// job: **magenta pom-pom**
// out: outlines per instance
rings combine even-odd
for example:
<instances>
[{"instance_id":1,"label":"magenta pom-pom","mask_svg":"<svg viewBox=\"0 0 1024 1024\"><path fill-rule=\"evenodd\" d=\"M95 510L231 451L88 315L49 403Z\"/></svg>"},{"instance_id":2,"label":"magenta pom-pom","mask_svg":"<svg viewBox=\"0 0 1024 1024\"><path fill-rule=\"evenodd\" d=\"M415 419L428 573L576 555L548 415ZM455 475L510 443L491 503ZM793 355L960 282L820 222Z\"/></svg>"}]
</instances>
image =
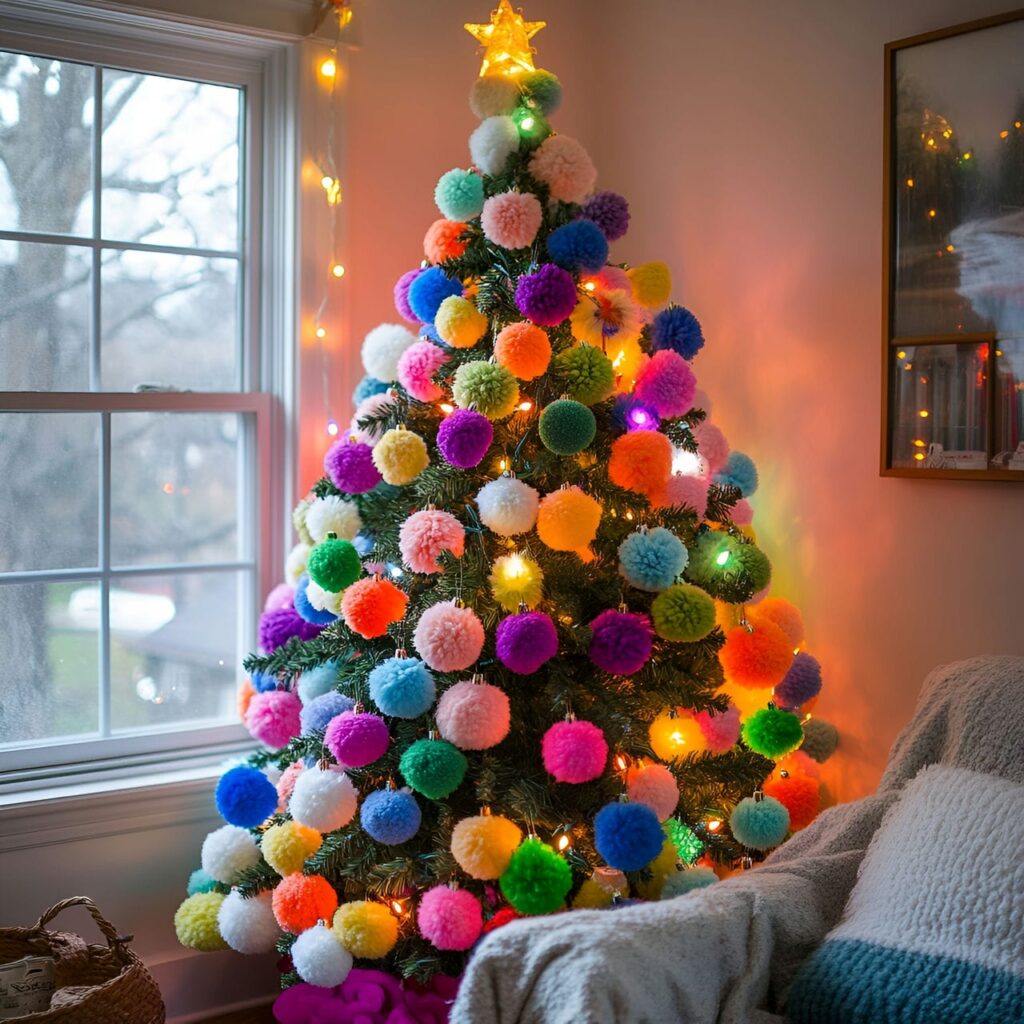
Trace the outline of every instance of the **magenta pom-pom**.
<instances>
[{"instance_id":1,"label":"magenta pom-pom","mask_svg":"<svg viewBox=\"0 0 1024 1024\"><path fill-rule=\"evenodd\" d=\"M411 285L422 272L424 268L416 268L403 274L396 283L394 287L394 301L396 309L405 320L413 324L420 323L409 304L408 295Z\"/></svg>"},{"instance_id":2,"label":"magenta pom-pom","mask_svg":"<svg viewBox=\"0 0 1024 1024\"><path fill-rule=\"evenodd\" d=\"M478 899L466 889L451 889L445 885L438 885L423 894L417 912L417 924L421 935L439 950L459 951L469 949L479 937L483 928L482 908Z\"/></svg>"},{"instance_id":3,"label":"magenta pom-pom","mask_svg":"<svg viewBox=\"0 0 1024 1024\"><path fill-rule=\"evenodd\" d=\"M340 766L347 768L357 768L373 763L386 753L390 738L388 727L382 718L370 713L353 711L340 714L330 721L324 734L324 744Z\"/></svg>"},{"instance_id":4,"label":"magenta pom-pom","mask_svg":"<svg viewBox=\"0 0 1024 1024\"><path fill-rule=\"evenodd\" d=\"M372 459L372 446L349 437L334 443L328 450L324 458L325 472L339 490L348 494L357 494L369 492L380 483L382 478Z\"/></svg>"},{"instance_id":5,"label":"magenta pom-pom","mask_svg":"<svg viewBox=\"0 0 1024 1024\"><path fill-rule=\"evenodd\" d=\"M654 631L649 617L641 613L626 612L609 609L597 616L590 624L592 636L588 653L591 659L599 668L614 675L629 676L640 670L650 657Z\"/></svg>"},{"instance_id":6,"label":"magenta pom-pom","mask_svg":"<svg viewBox=\"0 0 1024 1024\"><path fill-rule=\"evenodd\" d=\"M696 379L688 362L673 350L662 350L655 353L650 360L640 371L637 377L634 395L641 402L652 407L664 419L682 416L691 409L696 389Z\"/></svg>"},{"instance_id":7,"label":"magenta pom-pom","mask_svg":"<svg viewBox=\"0 0 1024 1024\"><path fill-rule=\"evenodd\" d=\"M306 622L291 606L263 612L259 621L259 645L266 653L270 654L293 637L298 637L303 641L312 639L320 633L322 627Z\"/></svg>"},{"instance_id":8,"label":"magenta pom-pom","mask_svg":"<svg viewBox=\"0 0 1024 1024\"><path fill-rule=\"evenodd\" d=\"M731 703L724 712L702 711L694 714L693 718L700 728L709 750L715 753L723 753L731 749L739 740L741 726L739 708Z\"/></svg>"},{"instance_id":9,"label":"magenta pom-pom","mask_svg":"<svg viewBox=\"0 0 1024 1024\"><path fill-rule=\"evenodd\" d=\"M501 689L490 684L467 680L455 684L442 695L435 709L435 717L441 737L462 750L483 750L497 745L508 735L511 717L509 699Z\"/></svg>"},{"instance_id":10,"label":"magenta pom-pom","mask_svg":"<svg viewBox=\"0 0 1024 1024\"><path fill-rule=\"evenodd\" d=\"M475 612L470 607L461 607L453 601L442 601L426 609L420 617L413 635L415 649L430 668L442 672L460 671L470 667L479 657L485 639L483 625Z\"/></svg>"},{"instance_id":11,"label":"magenta pom-pom","mask_svg":"<svg viewBox=\"0 0 1024 1024\"><path fill-rule=\"evenodd\" d=\"M286 583L280 583L269 592L266 598L264 606L264 611L271 611L289 608L293 607L294 597L295 592L294 587Z\"/></svg>"},{"instance_id":12,"label":"magenta pom-pom","mask_svg":"<svg viewBox=\"0 0 1024 1024\"><path fill-rule=\"evenodd\" d=\"M600 777L606 766L608 755L608 746L603 731L591 722L570 720L556 723L547 730L542 739L542 755L545 768L557 781L576 784L592 781Z\"/></svg>"},{"instance_id":13,"label":"magenta pom-pom","mask_svg":"<svg viewBox=\"0 0 1024 1024\"><path fill-rule=\"evenodd\" d=\"M461 523L451 514L442 510L426 509L415 513L403 522L399 534L399 547L404 563L415 572L426 573L437 573L443 570L437 559L442 552L447 551L460 558L464 550L465 530Z\"/></svg>"},{"instance_id":14,"label":"magenta pom-pom","mask_svg":"<svg viewBox=\"0 0 1024 1024\"><path fill-rule=\"evenodd\" d=\"M670 770L661 764L651 763L632 769L627 776L627 792L630 802L646 804L653 810L660 821L665 821L673 814L678 804L680 796L679 786L675 777Z\"/></svg>"},{"instance_id":15,"label":"magenta pom-pom","mask_svg":"<svg viewBox=\"0 0 1024 1024\"><path fill-rule=\"evenodd\" d=\"M496 632L496 650L498 658L508 669L517 674L528 675L536 671L558 652L558 639L555 625L548 615L539 611L531 611L508 616L499 623Z\"/></svg>"},{"instance_id":16,"label":"magenta pom-pom","mask_svg":"<svg viewBox=\"0 0 1024 1024\"><path fill-rule=\"evenodd\" d=\"M440 398L444 392L441 387L433 382L432 378L435 372L447 361L448 355L441 347L425 340L419 340L404 351L398 361L398 381L412 397L422 402L433 402Z\"/></svg>"},{"instance_id":17,"label":"magenta pom-pom","mask_svg":"<svg viewBox=\"0 0 1024 1024\"><path fill-rule=\"evenodd\" d=\"M272 690L255 694L250 701L245 717L246 728L256 740L273 749L280 749L301 733L301 715L302 705L298 696L291 692L282 690Z\"/></svg>"},{"instance_id":18,"label":"magenta pom-pom","mask_svg":"<svg viewBox=\"0 0 1024 1024\"><path fill-rule=\"evenodd\" d=\"M569 272L553 264L543 264L533 273L520 276L515 295L516 306L522 314L535 324L542 326L557 326L571 315L577 303L577 294L575 281Z\"/></svg>"},{"instance_id":19,"label":"magenta pom-pom","mask_svg":"<svg viewBox=\"0 0 1024 1024\"><path fill-rule=\"evenodd\" d=\"M438 429L437 444L442 455L449 464L462 469L471 469L478 465L489 449L493 439L493 426L488 418L475 410L465 409L458 409L442 421Z\"/></svg>"}]
</instances>

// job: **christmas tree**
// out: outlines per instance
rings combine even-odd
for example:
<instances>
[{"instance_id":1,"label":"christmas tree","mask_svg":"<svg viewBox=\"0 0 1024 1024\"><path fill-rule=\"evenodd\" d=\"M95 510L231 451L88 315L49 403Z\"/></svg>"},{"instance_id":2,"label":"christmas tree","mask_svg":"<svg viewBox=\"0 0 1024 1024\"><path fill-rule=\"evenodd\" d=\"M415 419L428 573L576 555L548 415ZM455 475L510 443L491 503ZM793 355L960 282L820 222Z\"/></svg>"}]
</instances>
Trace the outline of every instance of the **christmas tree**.
<instances>
[{"instance_id":1,"label":"christmas tree","mask_svg":"<svg viewBox=\"0 0 1024 1024\"><path fill-rule=\"evenodd\" d=\"M562 96L558 78L534 65L530 39L539 29L502 1L488 24L465 26L484 46L484 61L469 101L480 122L469 140L473 168L448 170L434 190L441 217L426 231L426 262L397 282L395 305L412 328L385 323L366 335L354 428L326 454L325 474L295 512L299 543L288 558L288 581L270 594L240 700L244 721L265 749L222 775L216 800L227 824L210 835L176 923L181 941L196 948L281 949L295 967L285 980L337 986L355 962L403 977L457 975L480 935L517 917L670 896L715 880L711 866L748 863L814 817L819 803L815 766L834 746L834 730L806 714L822 683L819 665L805 650L800 612L782 598L768 596L771 568L750 526L757 470L708 420L692 366L705 342L696 316L670 300L671 278L664 263L609 263L609 244L625 235L630 217L624 197L595 189L596 171L583 147L548 124Z\"/></svg>"}]
</instances>

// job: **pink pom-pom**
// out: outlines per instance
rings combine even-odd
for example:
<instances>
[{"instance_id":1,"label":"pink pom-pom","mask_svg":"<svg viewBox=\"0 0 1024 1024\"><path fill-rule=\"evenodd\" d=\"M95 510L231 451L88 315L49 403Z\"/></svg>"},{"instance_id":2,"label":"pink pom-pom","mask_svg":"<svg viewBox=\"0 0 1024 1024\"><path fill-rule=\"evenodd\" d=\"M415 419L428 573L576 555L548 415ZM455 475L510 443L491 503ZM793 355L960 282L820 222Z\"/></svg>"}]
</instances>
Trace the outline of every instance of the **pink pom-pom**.
<instances>
[{"instance_id":1,"label":"pink pom-pom","mask_svg":"<svg viewBox=\"0 0 1024 1024\"><path fill-rule=\"evenodd\" d=\"M399 546L404 563L415 572L428 573L441 573L442 567L436 559L442 552L449 551L456 557L462 557L464 549L465 531L461 523L449 513L441 510L427 509L416 512L403 522L399 535Z\"/></svg>"},{"instance_id":2,"label":"pink pom-pom","mask_svg":"<svg viewBox=\"0 0 1024 1024\"><path fill-rule=\"evenodd\" d=\"M435 717L438 729L443 738L462 750L483 750L497 745L508 735L510 724L510 706L508 697L501 689L490 684L467 680L455 684L442 695L435 709Z\"/></svg>"},{"instance_id":3,"label":"pink pom-pom","mask_svg":"<svg viewBox=\"0 0 1024 1024\"><path fill-rule=\"evenodd\" d=\"M387 392L372 395L362 401L356 408L351 424L349 433L355 437L357 441L373 446L381 439L386 431L387 427L381 424L365 429L360 428L358 424L362 418L380 415L388 411L388 407L394 405L394 397Z\"/></svg>"},{"instance_id":4,"label":"pink pom-pom","mask_svg":"<svg viewBox=\"0 0 1024 1024\"><path fill-rule=\"evenodd\" d=\"M305 763L300 760L293 762L285 768L277 782L278 804L278 813L286 810L287 804L294 789L297 778L305 768Z\"/></svg>"},{"instance_id":5,"label":"pink pom-pom","mask_svg":"<svg viewBox=\"0 0 1024 1024\"><path fill-rule=\"evenodd\" d=\"M723 753L731 749L738 742L740 733L740 712L736 705L730 704L726 711L719 714L704 710L693 715L694 719L700 728L709 749L715 753Z\"/></svg>"},{"instance_id":6,"label":"pink pom-pom","mask_svg":"<svg viewBox=\"0 0 1024 1024\"><path fill-rule=\"evenodd\" d=\"M604 266L597 273L587 275L587 280L594 282L600 291L625 291L628 295L632 295L632 282L625 270L619 267L611 266Z\"/></svg>"},{"instance_id":7,"label":"pink pom-pom","mask_svg":"<svg viewBox=\"0 0 1024 1024\"><path fill-rule=\"evenodd\" d=\"M752 522L754 515L754 510L747 499L741 498L736 503L731 512L731 518L733 523L739 526L748 525Z\"/></svg>"},{"instance_id":8,"label":"pink pom-pom","mask_svg":"<svg viewBox=\"0 0 1024 1024\"><path fill-rule=\"evenodd\" d=\"M673 814L679 802L680 792L676 778L668 768L661 764L650 763L631 768L627 776L627 793L630 801L645 804L653 810L660 821L665 821Z\"/></svg>"},{"instance_id":9,"label":"pink pom-pom","mask_svg":"<svg viewBox=\"0 0 1024 1024\"><path fill-rule=\"evenodd\" d=\"M569 203L581 203L593 189L596 179L596 170L587 152L579 142L569 136L558 134L549 136L534 153L530 161L529 170L534 177L548 185L551 198Z\"/></svg>"},{"instance_id":10,"label":"pink pom-pom","mask_svg":"<svg viewBox=\"0 0 1024 1024\"><path fill-rule=\"evenodd\" d=\"M654 409L662 419L680 417L690 410L696 389L696 379L688 362L676 352L667 349L656 352L638 374L634 393L637 400Z\"/></svg>"},{"instance_id":11,"label":"pink pom-pom","mask_svg":"<svg viewBox=\"0 0 1024 1024\"><path fill-rule=\"evenodd\" d=\"M706 513L709 487L709 481L701 477L674 474L670 477L663 490L657 494L653 502L656 508L679 507L688 507L695 510L698 520L703 519Z\"/></svg>"},{"instance_id":12,"label":"pink pom-pom","mask_svg":"<svg viewBox=\"0 0 1024 1024\"><path fill-rule=\"evenodd\" d=\"M301 732L301 702L296 694L282 690L274 690L255 694L252 698L245 717L245 723L248 730L255 739L272 749L280 749Z\"/></svg>"},{"instance_id":13,"label":"pink pom-pom","mask_svg":"<svg viewBox=\"0 0 1024 1024\"><path fill-rule=\"evenodd\" d=\"M390 739L389 729L383 719L374 714L361 712L344 712L329 721L324 737L324 744L341 767L350 768L362 767L376 761L386 752Z\"/></svg>"},{"instance_id":14,"label":"pink pom-pom","mask_svg":"<svg viewBox=\"0 0 1024 1024\"><path fill-rule=\"evenodd\" d=\"M542 740L542 756L546 770L559 782L579 784L599 778L604 771L608 755L608 747L602 729L590 722L580 720L554 723L545 733Z\"/></svg>"},{"instance_id":15,"label":"pink pom-pom","mask_svg":"<svg viewBox=\"0 0 1024 1024\"><path fill-rule=\"evenodd\" d=\"M264 606L264 611L271 611L286 608L292 608L294 599L294 588L286 583L280 583L269 592L266 598Z\"/></svg>"},{"instance_id":16,"label":"pink pom-pom","mask_svg":"<svg viewBox=\"0 0 1024 1024\"><path fill-rule=\"evenodd\" d=\"M430 668L442 672L458 671L470 667L479 657L484 641L484 630L481 621L471 608L458 606L454 601L442 601L423 611L413 635L413 642L416 650Z\"/></svg>"},{"instance_id":17,"label":"pink pom-pom","mask_svg":"<svg viewBox=\"0 0 1024 1024\"><path fill-rule=\"evenodd\" d=\"M528 192L523 193L511 191L490 197L485 201L481 217L481 223L485 236L496 245L513 250L527 247L532 244L542 223L542 209L535 195Z\"/></svg>"},{"instance_id":18,"label":"pink pom-pom","mask_svg":"<svg viewBox=\"0 0 1024 1024\"><path fill-rule=\"evenodd\" d=\"M726 463L730 450L729 445L722 431L715 425L705 420L694 428L694 437L697 443L699 453L707 466L707 475L711 475L719 471Z\"/></svg>"},{"instance_id":19,"label":"pink pom-pom","mask_svg":"<svg viewBox=\"0 0 1024 1024\"><path fill-rule=\"evenodd\" d=\"M423 402L434 402L443 395L443 389L432 381L432 376L448 359L447 353L438 346L428 341L417 341L402 353L398 362L398 381L411 396Z\"/></svg>"},{"instance_id":20,"label":"pink pom-pom","mask_svg":"<svg viewBox=\"0 0 1024 1024\"><path fill-rule=\"evenodd\" d=\"M482 906L473 894L464 889L452 889L445 885L439 885L429 890L422 896L417 913L417 922L420 934L440 950L462 951L470 948L480 936L483 928Z\"/></svg>"}]
</instances>

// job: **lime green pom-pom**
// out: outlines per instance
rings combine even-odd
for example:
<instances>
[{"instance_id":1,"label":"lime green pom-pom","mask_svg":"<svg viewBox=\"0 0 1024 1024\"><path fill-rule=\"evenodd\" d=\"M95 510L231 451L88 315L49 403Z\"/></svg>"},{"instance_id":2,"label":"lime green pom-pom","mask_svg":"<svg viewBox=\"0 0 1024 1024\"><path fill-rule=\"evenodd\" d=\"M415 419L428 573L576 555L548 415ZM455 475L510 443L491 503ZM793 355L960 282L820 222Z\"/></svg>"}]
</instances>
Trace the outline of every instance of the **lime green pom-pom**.
<instances>
[{"instance_id":1,"label":"lime green pom-pom","mask_svg":"<svg viewBox=\"0 0 1024 1024\"><path fill-rule=\"evenodd\" d=\"M572 871L566 860L551 847L538 838L533 837L525 839L512 855L506 870L499 880L502 893L515 910L526 915L546 914L557 910L564 902L572 885Z\"/></svg>"},{"instance_id":2,"label":"lime green pom-pom","mask_svg":"<svg viewBox=\"0 0 1024 1024\"><path fill-rule=\"evenodd\" d=\"M689 552L689 558L684 577L708 592L712 597L731 603L743 603L770 581L770 563L760 550L752 544L745 544L735 537L721 531L709 531L700 535Z\"/></svg>"},{"instance_id":3,"label":"lime green pom-pom","mask_svg":"<svg viewBox=\"0 0 1024 1024\"><path fill-rule=\"evenodd\" d=\"M669 641L694 642L703 638L714 628L716 621L715 605L711 597L699 587L686 584L675 584L657 596L652 604L651 610L656 634Z\"/></svg>"},{"instance_id":4,"label":"lime green pom-pom","mask_svg":"<svg viewBox=\"0 0 1024 1024\"><path fill-rule=\"evenodd\" d=\"M615 375L612 363L604 353L597 348L589 345L580 345L560 353L555 360L555 373L568 397L589 406L603 401L613 393L615 382Z\"/></svg>"},{"instance_id":5,"label":"lime green pom-pom","mask_svg":"<svg viewBox=\"0 0 1024 1024\"><path fill-rule=\"evenodd\" d=\"M593 440L596 434L596 419L588 407L580 402L568 399L560 399L545 407L539 419L539 432L541 440L547 449L555 454L565 456L574 455L586 448Z\"/></svg>"},{"instance_id":6,"label":"lime green pom-pom","mask_svg":"<svg viewBox=\"0 0 1024 1024\"><path fill-rule=\"evenodd\" d=\"M752 593L757 593L769 585L771 578L771 564L766 555L755 544L739 544L734 552L735 562L733 570L737 575L744 574L749 580L749 584L752 588Z\"/></svg>"},{"instance_id":7,"label":"lime green pom-pom","mask_svg":"<svg viewBox=\"0 0 1024 1024\"><path fill-rule=\"evenodd\" d=\"M790 712L775 708L763 708L746 719L742 726L742 737L748 747L755 752L772 759L776 760L798 748L803 740L803 731L799 718Z\"/></svg>"},{"instance_id":8,"label":"lime green pom-pom","mask_svg":"<svg viewBox=\"0 0 1024 1024\"><path fill-rule=\"evenodd\" d=\"M310 577L317 585L330 592L335 593L343 590L358 579L361 573L361 565L358 553L349 541L333 538L328 538L315 546L308 559L307 570Z\"/></svg>"},{"instance_id":9,"label":"lime green pom-pom","mask_svg":"<svg viewBox=\"0 0 1024 1024\"><path fill-rule=\"evenodd\" d=\"M468 766L467 758L456 747L447 741L435 739L422 739L415 742L402 754L399 767L404 779L412 789L431 800L440 800L446 797L461 785Z\"/></svg>"},{"instance_id":10,"label":"lime green pom-pom","mask_svg":"<svg viewBox=\"0 0 1024 1024\"><path fill-rule=\"evenodd\" d=\"M225 898L223 894L216 892L199 892L187 898L179 907L174 916L174 925L178 940L184 947L200 951L212 951L229 948L220 933L218 926L218 913Z\"/></svg>"},{"instance_id":11,"label":"lime green pom-pom","mask_svg":"<svg viewBox=\"0 0 1024 1024\"><path fill-rule=\"evenodd\" d=\"M492 420L502 419L510 415L515 409L519 399L519 391L517 379L504 366L484 361L474 361L461 365L455 375L453 386L453 396L457 405L461 408L475 407L477 411Z\"/></svg>"}]
</instances>

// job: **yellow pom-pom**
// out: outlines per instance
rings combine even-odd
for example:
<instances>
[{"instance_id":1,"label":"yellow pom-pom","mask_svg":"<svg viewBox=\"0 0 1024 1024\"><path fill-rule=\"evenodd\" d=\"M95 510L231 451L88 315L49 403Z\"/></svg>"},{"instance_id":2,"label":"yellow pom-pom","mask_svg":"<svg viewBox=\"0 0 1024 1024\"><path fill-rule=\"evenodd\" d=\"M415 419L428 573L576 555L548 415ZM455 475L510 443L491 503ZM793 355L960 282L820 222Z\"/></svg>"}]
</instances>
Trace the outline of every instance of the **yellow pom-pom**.
<instances>
[{"instance_id":1,"label":"yellow pom-pom","mask_svg":"<svg viewBox=\"0 0 1024 1024\"><path fill-rule=\"evenodd\" d=\"M471 348L483 337L488 328L488 320L471 301L461 296L449 296L442 301L435 317L434 325L440 338L449 345L455 348Z\"/></svg>"},{"instance_id":2,"label":"yellow pom-pom","mask_svg":"<svg viewBox=\"0 0 1024 1024\"><path fill-rule=\"evenodd\" d=\"M639 896L646 900L655 900L660 899L662 888L667 877L674 872L679 861L679 853L672 841L666 839L661 851L648 867L654 876L649 880L639 882L637 888Z\"/></svg>"},{"instance_id":3,"label":"yellow pom-pom","mask_svg":"<svg viewBox=\"0 0 1024 1024\"><path fill-rule=\"evenodd\" d=\"M636 266L627 271L632 284L635 300L647 308L656 308L668 302L672 286L671 274L667 265L662 262L655 261Z\"/></svg>"},{"instance_id":4,"label":"yellow pom-pom","mask_svg":"<svg viewBox=\"0 0 1024 1024\"><path fill-rule=\"evenodd\" d=\"M370 901L353 901L341 904L334 914L332 928L337 939L354 957L366 959L379 959L385 957L393 948L397 941L399 929L398 921L390 909L382 904Z\"/></svg>"},{"instance_id":5,"label":"yellow pom-pom","mask_svg":"<svg viewBox=\"0 0 1024 1024\"><path fill-rule=\"evenodd\" d=\"M691 716L681 716L673 717L665 710L651 724L649 734L651 748L661 760L668 761L705 750L706 742L698 724Z\"/></svg>"},{"instance_id":6,"label":"yellow pom-pom","mask_svg":"<svg viewBox=\"0 0 1024 1024\"><path fill-rule=\"evenodd\" d=\"M533 608L541 601L543 573L536 561L525 555L515 553L510 555L502 556L495 560L490 577L492 591L496 601L505 609L514 612L518 610L520 603L525 603L529 608Z\"/></svg>"},{"instance_id":7,"label":"yellow pom-pom","mask_svg":"<svg viewBox=\"0 0 1024 1024\"><path fill-rule=\"evenodd\" d=\"M616 376L616 392L621 393L627 393L632 391L638 374L649 358L642 350L639 341L633 338L626 338L621 340L617 340L608 345L607 353L612 362L613 369Z\"/></svg>"},{"instance_id":8,"label":"yellow pom-pom","mask_svg":"<svg viewBox=\"0 0 1024 1024\"><path fill-rule=\"evenodd\" d=\"M549 493L541 500L538 512L537 531L543 543L554 550L563 551L574 551L583 556L591 556L588 547L596 536L603 508L599 502L575 485Z\"/></svg>"},{"instance_id":9,"label":"yellow pom-pom","mask_svg":"<svg viewBox=\"0 0 1024 1024\"><path fill-rule=\"evenodd\" d=\"M480 815L463 819L453 829L451 840L452 853L460 867L473 878L484 880L496 879L505 872L512 854L522 841L521 829L507 818L494 815Z\"/></svg>"},{"instance_id":10,"label":"yellow pom-pom","mask_svg":"<svg viewBox=\"0 0 1024 1024\"><path fill-rule=\"evenodd\" d=\"M265 831L260 842L260 848L264 859L273 870L283 877L302 871L306 859L320 848L323 838L318 831L294 821L287 821L272 826Z\"/></svg>"},{"instance_id":11,"label":"yellow pom-pom","mask_svg":"<svg viewBox=\"0 0 1024 1024\"><path fill-rule=\"evenodd\" d=\"M587 878L582 884L572 903L574 909L602 909L611 905L613 898L611 894L604 889L592 878Z\"/></svg>"},{"instance_id":12,"label":"yellow pom-pom","mask_svg":"<svg viewBox=\"0 0 1024 1024\"><path fill-rule=\"evenodd\" d=\"M396 486L402 486L412 482L429 464L429 457L426 444L420 436L401 427L388 430L373 448L372 455L373 462L386 483Z\"/></svg>"},{"instance_id":13,"label":"yellow pom-pom","mask_svg":"<svg viewBox=\"0 0 1024 1024\"><path fill-rule=\"evenodd\" d=\"M177 937L180 943L187 948L205 952L229 948L221 935L218 926L218 913L225 898L224 894L217 892L202 892L188 897L179 907L174 916L174 924Z\"/></svg>"}]
</instances>

